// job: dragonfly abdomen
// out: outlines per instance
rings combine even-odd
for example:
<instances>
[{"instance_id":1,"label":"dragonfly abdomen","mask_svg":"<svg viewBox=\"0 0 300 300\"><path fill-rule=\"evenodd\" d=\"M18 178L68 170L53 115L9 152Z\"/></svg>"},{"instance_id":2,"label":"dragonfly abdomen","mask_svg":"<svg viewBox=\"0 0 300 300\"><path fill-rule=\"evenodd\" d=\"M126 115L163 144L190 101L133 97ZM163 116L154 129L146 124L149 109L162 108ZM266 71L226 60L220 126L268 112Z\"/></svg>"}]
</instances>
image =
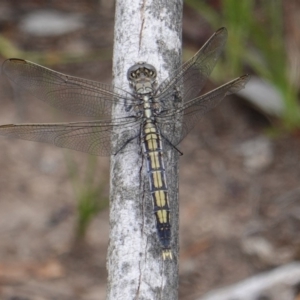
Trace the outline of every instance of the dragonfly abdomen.
<instances>
[{"instance_id":1,"label":"dragonfly abdomen","mask_svg":"<svg viewBox=\"0 0 300 300\"><path fill-rule=\"evenodd\" d=\"M144 125L143 132L143 152L147 165L147 169L150 187L150 191L153 203L153 207L156 221L158 235L163 252L163 259L167 258L172 259L172 254L170 248L171 236L170 215L170 211L166 178L164 163L163 158L163 153L161 137L155 124L151 120L147 120Z\"/></svg>"}]
</instances>

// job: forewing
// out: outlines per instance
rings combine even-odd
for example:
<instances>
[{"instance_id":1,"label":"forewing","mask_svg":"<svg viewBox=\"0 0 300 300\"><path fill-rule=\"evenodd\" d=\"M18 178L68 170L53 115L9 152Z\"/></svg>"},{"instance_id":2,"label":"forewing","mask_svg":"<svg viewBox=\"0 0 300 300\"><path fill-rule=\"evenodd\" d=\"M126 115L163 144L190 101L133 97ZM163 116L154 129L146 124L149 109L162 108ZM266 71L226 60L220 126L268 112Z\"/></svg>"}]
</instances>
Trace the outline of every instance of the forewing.
<instances>
[{"instance_id":1,"label":"forewing","mask_svg":"<svg viewBox=\"0 0 300 300\"><path fill-rule=\"evenodd\" d=\"M130 105L132 95L118 88L116 93L113 92L113 87L97 82L66 75L49 69L25 60L12 58L5 61L2 66L2 71L16 87L29 91L32 95L45 102L59 109L75 114L85 116L100 118L111 116L112 103L118 103ZM127 115L124 105L124 116Z\"/></svg>"},{"instance_id":2,"label":"forewing","mask_svg":"<svg viewBox=\"0 0 300 300\"><path fill-rule=\"evenodd\" d=\"M230 94L235 93L244 88L250 77L249 75L244 75L229 82L213 90L186 103L179 109L169 114L165 114L157 117L157 122L161 132L163 136L168 137L169 144L176 146L182 141L195 125L204 114L213 108L226 96ZM180 132L175 131L175 128L178 128L177 124L182 121L182 126L179 130ZM173 135L168 134L173 127Z\"/></svg>"},{"instance_id":3,"label":"forewing","mask_svg":"<svg viewBox=\"0 0 300 300\"><path fill-rule=\"evenodd\" d=\"M67 123L47 124L10 124L0 126L0 135L27 140L41 142L51 143L59 147L66 148L88 153L95 155L106 156L111 154L115 154L119 151L125 149L128 151L132 148L133 144L138 136L140 123L134 119L120 118L117 123L96 121ZM111 142L113 138L117 143L114 149L112 149Z\"/></svg>"},{"instance_id":4,"label":"forewing","mask_svg":"<svg viewBox=\"0 0 300 300\"><path fill-rule=\"evenodd\" d=\"M193 99L198 96L204 85L206 80L212 71L225 45L227 38L227 32L226 28L221 28L211 36L211 37L194 56L175 71L173 75L162 83L158 88L155 95L158 98L163 110L172 109L174 95L177 93L183 103ZM180 92L181 89L182 95Z\"/></svg>"}]
</instances>

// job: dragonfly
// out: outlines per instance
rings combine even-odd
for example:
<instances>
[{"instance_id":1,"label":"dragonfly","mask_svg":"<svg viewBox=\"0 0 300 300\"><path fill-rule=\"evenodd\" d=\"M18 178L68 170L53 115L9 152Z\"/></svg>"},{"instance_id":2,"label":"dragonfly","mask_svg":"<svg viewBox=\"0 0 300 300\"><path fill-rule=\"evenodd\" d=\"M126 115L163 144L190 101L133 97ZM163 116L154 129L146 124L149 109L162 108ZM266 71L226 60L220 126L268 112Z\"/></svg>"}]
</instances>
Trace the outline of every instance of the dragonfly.
<instances>
[{"instance_id":1,"label":"dragonfly","mask_svg":"<svg viewBox=\"0 0 300 300\"><path fill-rule=\"evenodd\" d=\"M0 126L0 135L33 141L51 143L57 146L76 150L102 156L116 155L123 151L131 151L139 146L141 154L146 163L147 173L155 218L158 238L164 260L173 258L171 245L170 205L164 158L167 151L178 150L177 146L198 122L203 115L214 107L227 95L237 92L244 88L250 77L246 75L237 78L207 93L200 95L202 89L224 48L228 34L226 28L220 28L208 40L194 56L184 63L167 78L158 85L156 68L145 62L139 62L128 69L127 76L130 91L93 81L66 75L49 69L23 59L12 58L7 60L3 63L2 70L8 79L21 90L26 90L41 100L56 108L75 114L94 118L94 120L68 123L28 124L9 124ZM114 106L119 108L116 118L113 113Z\"/></svg>"}]
</instances>

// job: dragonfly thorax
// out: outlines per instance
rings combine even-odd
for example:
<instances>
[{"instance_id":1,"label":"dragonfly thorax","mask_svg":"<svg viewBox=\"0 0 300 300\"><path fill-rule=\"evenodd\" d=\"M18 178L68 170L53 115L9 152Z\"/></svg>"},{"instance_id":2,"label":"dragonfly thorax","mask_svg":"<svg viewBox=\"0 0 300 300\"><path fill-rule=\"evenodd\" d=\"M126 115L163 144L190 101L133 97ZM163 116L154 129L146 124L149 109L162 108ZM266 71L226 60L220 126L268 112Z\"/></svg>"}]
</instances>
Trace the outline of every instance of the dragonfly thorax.
<instances>
[{"instance_id":1,"label":"dragonfly thorax","mask_svg":"<svg viewBox=\"0 0 300 300\"><path fill-rule=\"evenodd\" d=\"M130 86L134 89L137 94L146 94L153 93L154 88L156 84L156 75L157 77L156 69L151 65L144 62L140 62L130 67L127 73L127 77L130 83Z\"/></svg>"}]
</instances>

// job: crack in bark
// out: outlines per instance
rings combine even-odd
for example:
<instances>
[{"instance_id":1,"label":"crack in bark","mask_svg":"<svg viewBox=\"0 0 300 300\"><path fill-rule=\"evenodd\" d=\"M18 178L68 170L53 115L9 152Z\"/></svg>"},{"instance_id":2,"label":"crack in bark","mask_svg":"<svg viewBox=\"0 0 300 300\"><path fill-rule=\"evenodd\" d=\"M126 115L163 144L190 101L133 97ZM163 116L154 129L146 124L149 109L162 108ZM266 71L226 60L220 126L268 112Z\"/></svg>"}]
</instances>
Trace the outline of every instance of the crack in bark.
<instances>
[{"instance_id":1,"label":"crack in bark","mask_svg":"<svg viewBox=\"0 0 300 300\"><path fill-rule=\"evenodd\" d=\"M145 20L144 15L146 0L144 0L141 7L141 17L142 21L139 35L139 52L141 48L141 46L142 38L144 26Z\"/></svg>"},{"instance_id":2,"label":"crack in bark","mask_svg":"<svg viewBox=\"0 0 300 300\"><path fill-rule=\"evenodd\" d=\"M135 299L138 299L140 289L141 283L142 273L141 268L141 264L139 261L139 275L140 273L138 281L138 286Z\"/></svg>"}]
</instances>

